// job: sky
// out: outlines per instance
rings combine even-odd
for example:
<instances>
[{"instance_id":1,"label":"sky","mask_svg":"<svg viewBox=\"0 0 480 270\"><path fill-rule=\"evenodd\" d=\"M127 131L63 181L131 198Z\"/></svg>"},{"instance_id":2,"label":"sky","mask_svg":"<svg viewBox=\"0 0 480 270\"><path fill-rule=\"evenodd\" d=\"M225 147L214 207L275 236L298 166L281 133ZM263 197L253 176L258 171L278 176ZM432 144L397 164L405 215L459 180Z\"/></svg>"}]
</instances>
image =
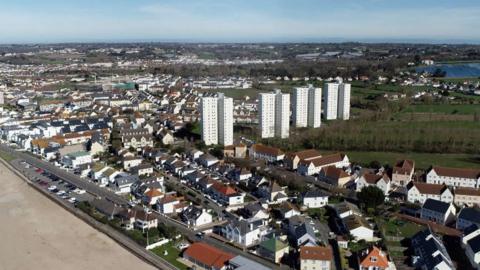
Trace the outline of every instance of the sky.
<instances>
[{"instance_id":1,"label":"sky","mask_svg":"<svg viewBox=\"0 0 480 270\"><path fill-rule=\"evenodd\" d=\"M166 41L191 42L318 42L341 41L388 42L476 43L480 43L480 1L476 0L0 0L0 43L101 42Z\"/></svg>"}]
</instances>

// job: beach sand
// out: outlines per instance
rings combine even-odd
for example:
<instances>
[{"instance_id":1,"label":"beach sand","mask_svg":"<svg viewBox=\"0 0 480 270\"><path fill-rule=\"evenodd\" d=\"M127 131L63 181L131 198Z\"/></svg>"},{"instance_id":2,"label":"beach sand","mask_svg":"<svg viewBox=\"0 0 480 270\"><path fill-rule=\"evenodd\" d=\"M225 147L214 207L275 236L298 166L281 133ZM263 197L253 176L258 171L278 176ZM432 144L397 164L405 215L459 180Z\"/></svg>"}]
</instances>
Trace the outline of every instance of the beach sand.
<instances>
[{"instance_id":1,"label":"beach sand","mask_svg":"<svg viewBox=\"0 0 480 270\"><path fill-rule=\"evenodd\" d=\"M94 269L131 270L156 269L132 254L105 235L99 232L47 198L31 187L0 163L0 270L55 269L70 269L75 270Z\"/></svg>"}]
</instances>

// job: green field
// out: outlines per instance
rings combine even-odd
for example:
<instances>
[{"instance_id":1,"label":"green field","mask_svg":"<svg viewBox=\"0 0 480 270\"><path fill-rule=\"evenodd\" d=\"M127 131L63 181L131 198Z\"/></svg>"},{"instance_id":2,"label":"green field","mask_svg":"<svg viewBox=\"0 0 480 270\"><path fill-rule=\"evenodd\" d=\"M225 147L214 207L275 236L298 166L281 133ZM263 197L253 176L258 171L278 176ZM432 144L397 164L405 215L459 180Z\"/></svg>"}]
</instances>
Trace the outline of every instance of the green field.
<instances>
[{"instance_id":1,"label":"green field","mask_svg":"<svg viewBox=\"0 0 480 270\"><path fill-rule=\"evenodd\" d=\"M455 114L473 114L476 112L480 112L480 105L476 104L433 104L431 105L411 105L403 112L429 113Z\"/></svg>"},{"instance_id":2,"label":"green field","mask_svg":"<svg viewBox=\"0 0 480 270\"><path fill-rule=\"evenodd\" d=\"M184 270L188 269L188 267L182 263L178 261L176 260L178 259L180 255L180 251L176 248L172 242L170 242L162 246L152 249L151 251L169 262L179 269ZM166 250L168 254L164 256L164 254L165 249Z\"/></svg>"},{"instance_id":3,"label":"green field","mask_svg":"<svg viewBox=\"0 0 480 270\"><path fill-rule=\"evenodd\" d=\"M382 152L347 151L346 153L349 157L351 161L363 164L367 164L373 161L378 161L382 164L388 164L393 165L397 159L411 159L415 161L417 168L426 169L433 165L466 168L480 168L480 156L464 154L447 154L425 153L404 153Z\"/></svg>"},{"instance_id":4,"label":"green field","mask_svg":"<svg viewBox=\"0 0 480 270\"><path fill-rule=\"evenodd\" d=\"M1 151L0 154L0 158L4 159L5 161L9 162L15 159L15 157L10 154L9 154L5 152Z\"/></svg>"}]
</instances>

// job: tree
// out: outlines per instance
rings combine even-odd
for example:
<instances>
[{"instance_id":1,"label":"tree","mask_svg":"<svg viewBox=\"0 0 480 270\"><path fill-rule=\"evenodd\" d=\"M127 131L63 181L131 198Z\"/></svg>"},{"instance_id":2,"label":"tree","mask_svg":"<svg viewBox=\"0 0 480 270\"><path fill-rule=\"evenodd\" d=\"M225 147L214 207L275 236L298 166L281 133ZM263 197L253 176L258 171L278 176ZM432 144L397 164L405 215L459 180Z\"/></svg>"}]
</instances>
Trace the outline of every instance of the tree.
<instances>
[{"instance_id":1,"label":"tree","mask_svg":"<svg viewBox=\"0 0 480 270\"><path fill-rule=\"evenodd\" d=\"M357 195L359 202L366 208L377 208L378 206L383 204L385 199L385 196L382 190L375 186L367 186L369 187L364 187Z\"/></svg>"}]
</instances>

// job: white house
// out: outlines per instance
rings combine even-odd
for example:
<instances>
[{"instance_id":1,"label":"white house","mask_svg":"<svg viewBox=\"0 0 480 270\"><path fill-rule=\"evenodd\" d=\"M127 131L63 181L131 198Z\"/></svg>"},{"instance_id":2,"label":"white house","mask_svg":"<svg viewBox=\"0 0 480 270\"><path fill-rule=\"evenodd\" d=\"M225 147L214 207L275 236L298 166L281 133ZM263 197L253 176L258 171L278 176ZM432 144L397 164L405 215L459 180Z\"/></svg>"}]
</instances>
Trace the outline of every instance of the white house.
<instances>
[{"instance_id":1,"label":"white house","mask_svg":"<svg viewBox=\"0 0 480 270\"><path fill-rule=\"evenodd\" d=\"M62 162L66 167L75 169L82 165L92 163L92 157L90 153L84 151L80 151L78 152L70 153L62 157Z\"/></svg>"},{"instance_id":2,"label":"white house","mask_svg":"<svg viewBox=\"0 0 480 270\"><path fill-rule=\"evenodd\" d=\"M426 181L427 183L436 184L443 184L454 187L463 187L480 188L480 170L476 169L467 169L453 168L434 166L427 174Z\"/></svg>"},{"instance_id":3,"label":"white house","mask_svg":"<svg viewBox=\"0 0 480 270\"><path fill-rule=\"evenodd\" d=\"M348 167L350 164L348 157L345 154L338 153L324 156L318 158L305 160L301 160L298 164L297 172L303 175L314 175L320 172L322 168L330 166L334 166L340 168Z\"/></svg>"},{"instance_id":4,"label":"white house","mask_svg":"<svg viewBox=\"0 0 480 270\"><path fill-rule=\"evenodd\" d=\"M250 222L246 220L239 220L235 219L222 227L222 235L227 239L241 245L246 246L250 246L259 242L261 235L260 227L261 223L257 224L256 222Z\"/></svg>"},{"instance_id":5,"label":"white house","mask_svg":"<svg viewBox=\"0 0 480 270\"><path fill-rule=\"evenodd\" d=\"M308 208L318 208L326 206L328 203L329 195L321 191L317 190L313 190L315 191L308 191L304 194L303 199L303 205Z\"/></svg>"},{"instance_id":6,"label":"white house","mask_svg":"<svg viewBox=\"0 0 480 270\"><path fill-rule=\"evenodd\" d=\"M333 259L333 254L332 250L330 246L326 247L317 246L313 247L305 246L300 247L300 270L311 270L315 269L322 270L328 270L332 269Z\"/></svg>"},{"instance_id":7,"label":"white house","mask_svg":"<svg viewBox=\"0 0 480 270\"><path fill-rule=\"evenodd\" d=\"M284 159L285 155L280 149L263 145L261 144L253 144L249 150L249 157L255 160L258 159L263 159L269 162L273 162L280 161Z\"/></svg>"},{"instance_id":8,"label":"white house","mask_svg":"<svg viewBox=\"0 0 480 270\"><path fill-rule=\"evenodd\" d=\"M387 195L390 190L391 181L387 174L382 174L365 173L359 177L356 182L356 188L357 192L359 192L365 187L371 186L375 186L381 190L385 194L383 195Z\"/></svg>"},{"instance_id":9,"label":"white house","mask_svg":"<svg viewBox=\"0 0 480 270\"><path fill-rule=\"evenodd\" d=\"M454 198L453 194L450 190L446 185L438 184L432 184L419 182L415 182L411 181L407 186L407 201L414 203L419 203L423 204L427 199L433 199L449 203L453 202Z\"/></svg>"},{"instance_id":10,"label":"white house","mask_svg":"<svg viewBox=\"0 0 480 270\"><path fill-rule=\"evenodd\" d=\"M420 216L422 219L445 225L455 220L456 214L456 210L453 204L440 201L432 199L427 199L423 205L421 209Z\"/></svg>"},{"instance_id":11,"label":"white house","mask_svg":"<svg viewBox=\"0 0 480 270\"><path fill-rule=\"evenodd\" d=\"M200 208L190 205L192 206L187 207L181 214L180 216L182 221L189 227L193 227L193 228L202 226L208 224L212 223L213 219L213 216L209 213L207 212L205 208Z\"/></svg>"},{"instance_id":12,"label":"white house","mask_svg":"<svg viewBox=\"0 0 480 270\"><path fill-rule=\"evenodd\" d=\"M462 240L462 246L465 250L467 256L471 264L474 268L475 269L480 270L480 229L477 225L470 227L463 237Z\"/></svg>"}]
</instances>

